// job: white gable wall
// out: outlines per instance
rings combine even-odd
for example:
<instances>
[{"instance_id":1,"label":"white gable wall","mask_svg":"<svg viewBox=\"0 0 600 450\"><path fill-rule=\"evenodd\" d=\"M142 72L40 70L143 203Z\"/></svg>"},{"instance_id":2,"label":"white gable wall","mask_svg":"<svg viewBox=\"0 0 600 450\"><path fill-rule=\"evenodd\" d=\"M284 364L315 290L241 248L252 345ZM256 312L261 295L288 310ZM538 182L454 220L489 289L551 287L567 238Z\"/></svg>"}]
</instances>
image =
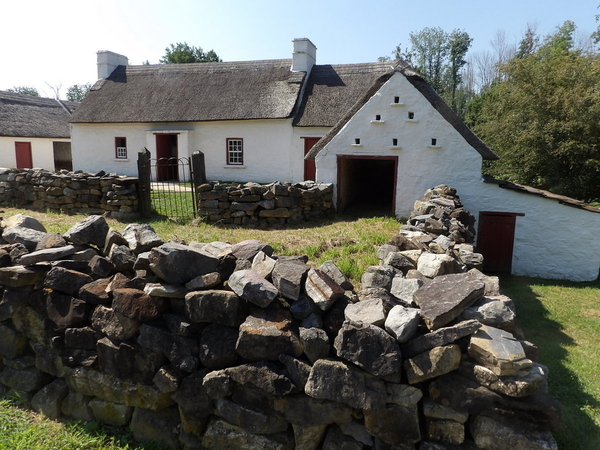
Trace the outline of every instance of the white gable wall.
<instances>
[{"instance_id":1,"label":"white gable wall","mask_svg":"<svg viewBox=\"0 0 600 450\"><path fill-rule=\"evenodd\" d=\"M147 124L73 124L72 134L73 146L72 150L74 168L94 173L101 170L126 175L137 176L137 152L145 146L151 153L152 157L156 157L156 142L155 133L178 133L178 151L180 157L188 157L195 151L199 150L204 153L208 180L235 181L250 181L266 183L277 181L302 181L304 177L304 142L302 137L314 136L322 137L328 129L314 128L293 128L290 119L274 120L219 121L209 122ZM242 166L226 164L226 138L243 138L244 154L244 162ZM115 158L115 137L127 137L128 159L124 160Z\"/></svg>"},{"instance_id":2,"label":"white gable wall","mask_svg":"<svg viewBox=\"0 0 600 450\"><path fill-rule=\"evenodd\" d=\"M15 142L27 142L31 143L32 159L33 167L54 171L54 159L53 142L70 142L70 139L58 138L40 138L22 137L0 136L0 167L11 168L16 168L16 163Z\"/></svg>"},{"instance_id":3,"label":"white gable wall","mask_svg":"<svg viewBox=\"0 0 600 450\"><path fill-rule=\"evenodd\" d=\"M422 197L426 190L440 184L455 187L465 207L478 219L480 211L520 213L526 214L516 218L516 223L512 270L516 275L583 281L596 280L600 266L600 242L595 235L600 227L600 214L565 206L553 200L500 188L494 184L483 183L481 176L481 156L464 139L401 74L395 74L357 113L317 156L317 181L337 184L337 155L374 156L398 156L398 168L395 212L397 217L408 217L416 200ZM405 106L389 106L397 95ZM397 138L400 149L391 149L392 138ZM439 148L431 148L431 138L436 138ZM381 115L381 123L371 123L377 114ZM407 121L409 111L414 113L415 121ZM360 138L361 146L353 145L355 138Z\"/></svg>"},{"instance_id":4,"label":"white gable wall","mask_svg":"<svg viewBox=\"0 0 600 450\"><path fill-rule=\"evenodd\" d=\"M481 167L481 155L466 143L464 139L431 105L416 88L415 89L402 74L396 73L382 87L352 118L316 157L317 173L317 182L337 183L337 155L372 156L398 156L397 184L395 213L397 217L408 217L416 199L420 198L426 190L438 184L456 185L459 180L479 178ZM393 138L398 139L398 149L391 149ZM394 97L398 97L403 106L394 104ZM408 120L408 112L414 113L414 120ZM371 123L376 119L376 115L381 115L381 122ZM437 139L437 146L431 146L431 138ZM354 145L356 137L360 139L360 146Z\"/></svg>"}]
</instances>

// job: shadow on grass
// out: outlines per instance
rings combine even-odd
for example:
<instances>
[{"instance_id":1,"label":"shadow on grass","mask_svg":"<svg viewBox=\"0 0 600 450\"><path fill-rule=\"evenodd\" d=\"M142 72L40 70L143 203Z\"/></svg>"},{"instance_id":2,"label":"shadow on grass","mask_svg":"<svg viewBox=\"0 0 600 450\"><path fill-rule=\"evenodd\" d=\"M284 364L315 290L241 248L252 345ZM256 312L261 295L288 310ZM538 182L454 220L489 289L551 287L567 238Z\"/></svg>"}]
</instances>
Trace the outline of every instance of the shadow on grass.
<instances>
[{"instance_id":1,"label":"shadow on grass","mask_svg":"<svg viewBox=\"0 0 600 450\"><path fill-rule=\"evenodd\" d=\"M600 287L600 283L577 283L521 277L506 276L501 278L501 292L513 299L516 306L518 320L526 339L537 345L540 351L540 362L549 368L549 392L561 403L562 415L562 426L553 433L559 445L559 450L587 450L600 448L600 428L586 412L586 408L600 410L600 401L587 392L578 375L566 363L571 357L569 349L578 345L571 337L564 332L564 327L558 322L550 318L551 314L537 294L533 291L532 286L550 286L570 288Z\"/></svg>"}]
</instances>

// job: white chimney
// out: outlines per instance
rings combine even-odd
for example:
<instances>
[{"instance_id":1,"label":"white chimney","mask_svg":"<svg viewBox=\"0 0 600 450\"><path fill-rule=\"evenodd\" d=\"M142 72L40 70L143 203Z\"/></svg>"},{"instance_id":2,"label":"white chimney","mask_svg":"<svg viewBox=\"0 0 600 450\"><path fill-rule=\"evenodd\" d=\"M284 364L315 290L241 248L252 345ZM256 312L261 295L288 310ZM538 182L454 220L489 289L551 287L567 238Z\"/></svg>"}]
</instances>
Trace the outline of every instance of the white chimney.
<instances>
[{"instance_id":1,"label":"white chimney","mask_svg":"<svg viewBox=\"0 0 600 450\"><path fill-rule=\"evenodd\" d=\"M97 61L98 79L107 79L117 66L122 65L128 65L128 57L109 51L105 50L97 51Z\"/></svg>"},{"instance_id":2,"label":"white chimney","mask_svg":"<svg viewBox=\"0 0 600 450\"><path fill-rule=\"evenodd\" d=\"M293 40L292 70L293 71L300 71L305 72L308 74L316 62L316 46L307 38L298 38Z\"/></svg>"}]
</instances>

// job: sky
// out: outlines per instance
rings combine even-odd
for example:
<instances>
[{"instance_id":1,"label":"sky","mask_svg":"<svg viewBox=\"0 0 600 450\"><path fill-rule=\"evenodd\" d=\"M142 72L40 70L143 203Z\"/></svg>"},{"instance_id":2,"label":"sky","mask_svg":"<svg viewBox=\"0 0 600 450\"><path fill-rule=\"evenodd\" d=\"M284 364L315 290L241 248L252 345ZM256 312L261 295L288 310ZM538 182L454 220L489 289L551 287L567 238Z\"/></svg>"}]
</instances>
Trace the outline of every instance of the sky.
<instances>
[{"instance_id":1,"label":"sky","mask_svg":"<svg viewBox=\"0 0 600 450\"><path fill-rule=\"evenodd\" d=\"M97 50L109 50L128 56L130 64L157 63L169 45L183 41L207 51L212 49L225 61L234 61L291 58L293 38L308 38L317 46L317 64L335 64L373 62L379 57L389 55L399 43L404 49L409 43L409 34L430 27L439 27L448 32L457 29L466 31L474 41L468 54L491 50L491 42L500 29L509 43L517 43L528 24L536 25L540 35L549 34L566 20L572 20L577 25L578 33L588 35L596 30L599 0L434 0L424 1L384 0L374 1L352 0L104 0L100 2L88 0L5 0L0 7L0 90L21 86L35 87L42 96L54 97L57 89L63 99L68 87L76 84L93 83L97 80L96 55Z\"/></svg>"}]
</instances>

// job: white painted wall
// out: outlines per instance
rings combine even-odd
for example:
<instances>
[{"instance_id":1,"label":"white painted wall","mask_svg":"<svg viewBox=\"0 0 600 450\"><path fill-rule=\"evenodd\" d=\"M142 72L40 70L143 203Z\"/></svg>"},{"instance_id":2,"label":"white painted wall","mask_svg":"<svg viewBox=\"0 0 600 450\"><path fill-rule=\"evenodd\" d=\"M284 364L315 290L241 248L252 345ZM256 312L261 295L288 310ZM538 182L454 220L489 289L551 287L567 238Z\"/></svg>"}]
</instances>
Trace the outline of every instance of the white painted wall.
<instances>
[{"instance_id":1,"label":"white painted wall","mask_svg":"<svg viewBox=\"0 0 600 450\"><path fill-rule=\"evenodd\" d=\"M31 144L33 167L54 171L54 165L53 142L70 142L70 139L52 138L7 137L5 136L0 136L0 167L12 168L16 167L15 142L30 142Z\"/></svg>"},{"instance_id":2,"label":"white painted wall","mask_svg":"<svg viewBox=\"0 0 600 450\"><path fill-rule=\"evenodd\" d=\"M317 182L337 183L337 155L398 156L398 176L395 213L397 217L408 217L415 201L423 196L426 190L440 184L455 187L465 207L478 218L480 211L524 213L525 217L516 217L516 225L512 269L515 275L582 281L596 280L600 267L600 240L596 237L600 226L600 214L562 205L556 201L500 188L496 185L483 183L481 177L481 156L462 137L401 74L396 74L360 110L317 156ZM397 95L405 106L389 106ZM397 138L400 149L390 149L393 138ZM382 123L371 123L377 113L381 116ZM431 148L431 138L436 138L439 148ZM354 138L361 138L361 147L353 146ZM409 111L414 113L416 121L407 121Z\"/></svg>"},{"instance_id":3,"label":"white painted wall","mask_svg":"<svg viewBox=\"0 0 600 450\"><path fill-rule=\"evenodd\" d=\"M224 181L250 181L266 183L277 181L290 181L295 182L303 180L304 162L303 158L304 146L303 137L322 137L328 130L324 128L293 128L290 119L274 120L221 121L209 122L149 124L72 124L72 148L74 169L78 169L93 173L102 170L111 173L137 176L137 152L145 146L156 158L156 142L155 133L178 133L178 149L180 157L189 156L198 149L204 153L208 179ZM244 164L240 166L226 164L226 138L242 138L244 143ZM116 159L114 147L115 137L127 137L128 160Z\"/></svg>"},{"instance_id":4,"label":"white painted wall","mask_svg":"<svg viewBox=\"0 0 600 450\"><path fill-rule=\"evenodd\" d=\"M462 137L400 73L396 73L358 112L316 157L318 182L337 183L337 155L374 156L398 156L398 175L395 213L397 217L408 217L416 199L420 198L426 190L438 184L453 186L460 180L466 178L480 177L481 155L464 141ZM393 138L398 139L398 148L391 148ZM437 139L437 147L431 147L431 138ZM393 99L399 96L401 105L396 105ZM414 113L414 120L408 120L408 112ZM353 145L356 138L360 138L360 146ZM377 115L381 115L381 121L373 123Z\"/></svg>"},{"instance_id":5,"label":"white painted wall","mask_svg":"<svg viewBox=\"0 0 600 450\"><path fill-rule=\"evenodd\" d=\"M566 279L576 281L592 281L598 277L600 268L600 240L597 235L600 228L600 214L564 205L557 201L502 188L495 184L484 183L477 179L470 182L457 183L455 186L465 207L478 219L480 211L522 213L526 215L516 217L515 239L513 251L512 270L514 275L531 276L553 279Z\"/></svg>"}]
</instances>

